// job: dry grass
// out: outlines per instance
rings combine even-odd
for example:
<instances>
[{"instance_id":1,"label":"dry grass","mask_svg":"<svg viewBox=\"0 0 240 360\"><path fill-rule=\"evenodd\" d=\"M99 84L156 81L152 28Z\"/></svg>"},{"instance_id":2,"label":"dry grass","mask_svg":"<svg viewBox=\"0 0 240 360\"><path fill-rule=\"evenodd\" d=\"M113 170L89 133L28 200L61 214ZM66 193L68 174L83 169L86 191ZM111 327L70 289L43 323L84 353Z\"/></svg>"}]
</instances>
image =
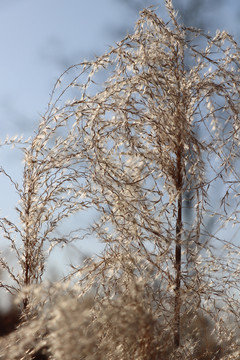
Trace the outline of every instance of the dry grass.
<instances>
[{"instance_id":1,"label":"dry grass","mask_svg":"<svg viewBox=\"0 0 240 360\"><path fill-rule=\"evenodd\" d=\"M50 359L168 360L173 359L239 359L239 245L235 238L225 238L224 230L233 225L239 227L239 69L240 51L231 36L225 32L218 32L214 37L179 24L170 0L165 0L170 20L166 25L150 8L143 10L134 32L120 42L108 53L92 62L86 62L70 67L59 79L54 88L47 113L43 117L35 135L25 144L21 142L25 153L22 185L16 184L3 169L4 176L8 176L20 198L19 213L21 228L6 218L0 218L0 226L4 237L8 239L22 270L16 274L2 258L2 268L13 278L14 284L0 283L6 290L20 294L19 301L23 311L23 322L17 331L3 341L9 345L2 347L3 359L30 359L37 349L46 348ZM94 233L105 245L105 249L99 258L86 260L84 264L74 268L62 282L49 286L41 284L48 257L54 247L84 239ZM78 225L65 235L59 232L59 227L66 219L89 209L96 209L98 220L86 229ZM7 140L5 146L9 144L18 140Z\"/></svg>"}]
</instances>

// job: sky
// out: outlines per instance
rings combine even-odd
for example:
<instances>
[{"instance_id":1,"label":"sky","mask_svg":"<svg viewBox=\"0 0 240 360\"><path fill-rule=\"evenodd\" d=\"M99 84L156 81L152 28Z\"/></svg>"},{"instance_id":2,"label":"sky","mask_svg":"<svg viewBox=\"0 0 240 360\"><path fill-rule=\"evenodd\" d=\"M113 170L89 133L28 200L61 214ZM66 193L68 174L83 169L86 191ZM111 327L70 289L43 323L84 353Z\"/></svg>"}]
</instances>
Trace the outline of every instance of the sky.
<instances>
[{"instance_id":1,"label":"sky","mask_svg":"<svg viewBox=\"0 0 240 360\"><path fill-rule=\"evenodd\" d=\"M41 116L46 108L51 90L57 78L68 66L101 54L107 50L109 45L113 45L125 33L133 28L138 16L138 11L126 6L126 1L122 0L26 0L0 0L0 42L1 46L0 69L0 122L1 138L7 134L23 133L30 136ZM239 29L236 23L238 18L236 8L240 12L239 0L219 0L224 6L211 10L211 0L209 0L209 9L204 9L200 16L204 16L211 30L218 28L226 28L232 33L237 33ZM162 4L162 1L153 1L156 3ZM149 5L150 1L141 2Z\"/></svg>"},{"instance_id":2,"label":"sky","mask_svg":"<svg viewBox=\"0 0 240 360\"><path fill-rule=\"evenodd\" d=\"M32 134L47 106L51 91L56 80L68 66L92 58L105 52L128 32L132 32L135 23L138 18L138 11L141 4L149 6L151 1L125 0L0 0L0 133L0 139L4 140L7 135L23 134L26 138ZM203 9L198 15L204 18L207 27L212 32L216 29L225 29L231 32L236 39L240 39L240 28L238 24L238 19L240 15L240 4L238 0L219 0L219 6L212 8L212 0L208 0L209 7ZM14 151L0 149L0 166L4 166L14 179L21 180L21 154ZM1 197L0 216L15 217L13 210L16 200L14 192L4 177L0 175L0 183L2 191ZM88 243L83 246L84 251L97 252L102 248L93 241L92 245ZM163 1L155 1L151 3L159 5L158 14L164 16ZM134 2L138 8L129 5ZM57 266L63 260L60 256ZM192 21L194 25L195 20L193 15ZM69 253L69 260L73 253ZM179 0L175 0L176 5Z\"/></svg>"},{"instance_id":3,"label":"sky","mask_svg":"<svg viewBox=\"0 0 240 360\"><path fill-rule=\"evenodd\" d=\"M1 123L1 131L9 132L22 131L31 133L39 118L39 114L43 113L46 107L51 89L56 79L65 69L70 64L81 61L86 58L99 54L107 49L107 45L113 42L112 36L109 32L121 25L121 18L117 15L121 10L121 6L116 4L113 6L114 1L108 0L95 1L63 0L38 1L34 0L21 0L15 1L9 0L10 4L0 9L0 41L1 45L0 74L1 81L0 88L0 117L5 120Z\"/></svg>"}]
</instances>

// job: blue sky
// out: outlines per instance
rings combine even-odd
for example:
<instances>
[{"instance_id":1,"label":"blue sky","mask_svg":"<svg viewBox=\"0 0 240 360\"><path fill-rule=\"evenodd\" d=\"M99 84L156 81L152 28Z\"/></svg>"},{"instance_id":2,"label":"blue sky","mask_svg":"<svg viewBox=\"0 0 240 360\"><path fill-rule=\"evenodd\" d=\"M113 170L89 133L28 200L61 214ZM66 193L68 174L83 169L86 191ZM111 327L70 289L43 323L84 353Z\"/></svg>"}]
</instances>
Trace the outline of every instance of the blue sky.
<instances>
[{"instance_id":1,"label":"blue sky","mask_svg":"<svg viewBox=\"0 0 240 360\"><path fill-rule=\"evenodd\" d=\"M48 101L50 91L56 79L66 67L72 63L78 62L88 57L92 57L94 53L99 54L107 49L107 45L114 41L108 29L116 28L121 26L121 19L118 15L121 10L121 6L117 6L114 1L108 0L99 1L57 0L44 1L26 0L10 1L11 4L0 10L0 41L1 47L0 70L0 112L1 126L1 132L14 132L18 130L31 133L41 113L43 113Z\"/></svg>"},{"instance_id":2,"label":"blue sky","mask_svg":"<svg viewBox=\"0 0 240 360\"><path fill-rule=\"evenodd\" d=\"M138 17L138 11L129 8L124 0L12 0L0 0L0 122L0 138L4 139L6 135L22 134L27 137L31 135L47 105L52 87L61 73L70 65L101 54L106 51L110 45L119 40L124 33L131 31ZM205 19L210 30L219 29L225 29L231 32L236 38L240 39L240 28L238 24L238 19L240 15L240 4L238 0L219 1L220 6L212 11L211 0L209 0L209 9L205 9L201 14ZM13 216L12 210L16 199L13 191L9 187L5 179L0 176L0 182L2 191L0 216ZM14 152L0 150L0 161L13 176L19 179L20 171L19 163L21 156ZM162 1L154 1L154 4L161 4L159 14L163 8ZM86 244L86 249L92 250L92 245ZM141 2L149 6L150 1Z\"/></svg>"},{"instance_id":3,"label":"blue sky","mask_svg":"<svg viewBox=\"0 0 240 360\"><path fill-rule=\"evenodd\" d=\"M56 79L67 66L103 53L116 41L120 39L119 29L123 31L131 30L138 16L137 11L130 10L122 0L91 0L87 1L71 0L10 0L6 1L0 0L0 42L1 46L0 67L0 121L1 139L6 133L13 134L18 133L31 134L39 119L39 115L43 113L48 101L50 92ZM226 28L236 34L239 29L237 25L236 0L222 2L226 5L211 12L211 5L208 12L202 14L209 23L210 30L217 28ZM146 1L146 6L151 2Z\"/></svg>"}]
</instances>

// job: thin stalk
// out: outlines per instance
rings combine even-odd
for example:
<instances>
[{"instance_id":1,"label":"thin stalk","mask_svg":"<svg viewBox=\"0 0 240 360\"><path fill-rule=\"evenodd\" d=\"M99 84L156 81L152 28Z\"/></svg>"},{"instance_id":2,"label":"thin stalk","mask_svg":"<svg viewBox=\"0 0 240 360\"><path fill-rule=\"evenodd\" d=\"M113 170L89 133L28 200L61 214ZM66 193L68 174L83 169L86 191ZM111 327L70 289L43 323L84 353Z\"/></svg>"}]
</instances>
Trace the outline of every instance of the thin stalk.
<instances>
[{"instance_id":1,"label":"thin stalk","mask_svg":"<svg viewBox=\"0 0 240 360\"><path fill-rule=\"evenodd\" d=\"M174 316L174 344L176 348L180 346L180 320L181 300L181 296L180 292L181 286L181 243L182 221L182 165L181 146L177 152L177 181L176 186L178 193L177 208L176 231L176 235L175 258L175 293Z\"/></svg>"}]
</instances>

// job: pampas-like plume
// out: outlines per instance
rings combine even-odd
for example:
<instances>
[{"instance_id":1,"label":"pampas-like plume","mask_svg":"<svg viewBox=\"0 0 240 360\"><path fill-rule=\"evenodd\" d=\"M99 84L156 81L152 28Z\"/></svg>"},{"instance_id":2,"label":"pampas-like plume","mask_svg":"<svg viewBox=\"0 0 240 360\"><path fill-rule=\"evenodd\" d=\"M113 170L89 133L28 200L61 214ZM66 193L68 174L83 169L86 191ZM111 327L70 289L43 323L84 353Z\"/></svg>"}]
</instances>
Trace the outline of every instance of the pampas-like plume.
<instances>
[{"instance_id":1,"label":"pampas-like plume","mask_svg":"<svg viewBox=\"0 0 240 360\"><path fill-rule=\"evenodd\" d=\"M21 266L20 274L13 271L5 260L1 259L2 266L16 282L16 291L25 291L23 297L24 323L8 341L12 352L9 359L20 354L24 360L34 349L45 345L51 359L107 359L111 360L184 359L236 359L239 355L238 329L239 323L239 245L235 238L225 237L229 224L239 226L239 165L239 71L240 51L235 41L225 32L219 32L213 37L199 30L180 25L171 2L165 2L171 19L165 24L151 8L142 11L133 34L126 37L107 53L91 62L84 62L68 69L57 82L52 94L48 109L35 135L25 148L23 183L21 187L12 181L21 201L18 210L21 222L21 228L5 218L1 219L0 226L4 236L9 240ZM41 282L47 259L46 244L51 252L54 246L82 239L89 234L96 236L105 244L105 249L98 259L89 259L81 266L74 268L65 279L75 282L74 288L57 285L46 291L48 295L43 299L44 286L34 287ZM56 235L63 220L90 208L97 212L97 220L88 229L78 226L66 235ZM33 335L27 342L21 331ZM15 291L11 284L1 284L8 290ZM18 247L14 235L22 242L22 247ZM208 226L212 218L214 223L211 233ZM15 335L18 339L11 348ZM75 98L71 100L73 87ZM220 192L214 197L214 191Z\"/></svg>"}]
</instances>

